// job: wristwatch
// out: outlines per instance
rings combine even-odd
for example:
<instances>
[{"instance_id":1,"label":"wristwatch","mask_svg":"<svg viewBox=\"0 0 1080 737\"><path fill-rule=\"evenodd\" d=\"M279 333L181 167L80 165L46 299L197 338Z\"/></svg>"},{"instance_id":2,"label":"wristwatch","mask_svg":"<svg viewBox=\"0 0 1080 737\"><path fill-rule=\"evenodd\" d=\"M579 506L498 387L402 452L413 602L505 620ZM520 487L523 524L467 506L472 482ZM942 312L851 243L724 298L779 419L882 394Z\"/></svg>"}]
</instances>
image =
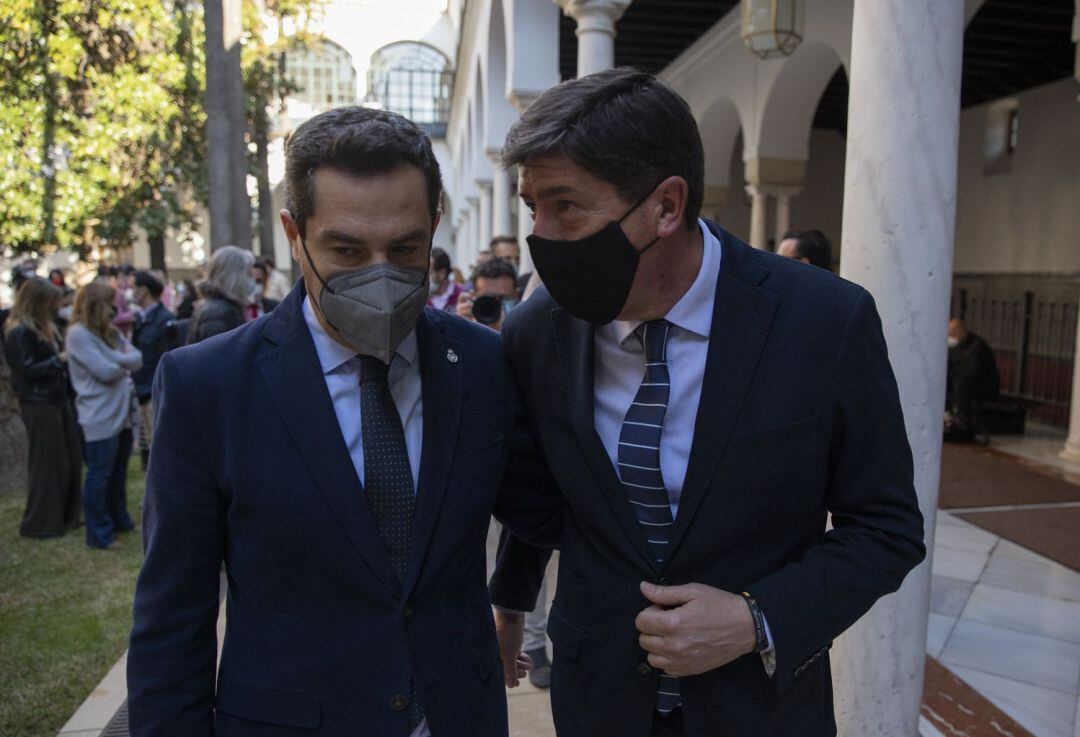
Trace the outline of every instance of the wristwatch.
<instances>
[{"instance_id":1,"label":"wristwatch","mask_svg":"<svg viewBox=\"0 0 1080 737\"><path fill-rule=\"evenodd\" d=\"M769 645L768 638L766 633L764 617L756 601L749 593L744 591L740 593L749 608L753 620L755 631L755 641L754 652L761 653L768 649Z\"/></svg>"}]
</instances>

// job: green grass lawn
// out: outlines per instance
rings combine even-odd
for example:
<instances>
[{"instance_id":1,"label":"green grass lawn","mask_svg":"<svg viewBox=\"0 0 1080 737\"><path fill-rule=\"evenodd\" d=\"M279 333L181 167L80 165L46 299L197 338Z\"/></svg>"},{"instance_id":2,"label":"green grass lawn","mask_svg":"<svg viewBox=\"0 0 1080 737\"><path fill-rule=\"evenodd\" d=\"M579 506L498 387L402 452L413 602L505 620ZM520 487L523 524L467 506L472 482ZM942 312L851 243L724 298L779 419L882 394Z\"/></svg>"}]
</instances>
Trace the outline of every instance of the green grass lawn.
<instances>
[{"instance_id":1,"label":"green grass lawn","mask_svg":"<svg viewBox=\"0 0 1080 737\"><path fill-rule=\"evenodd\" d=\"M121 535L122 549L98 550L87 548L82 527L59 539L35 540L19 537L18 529L25 502L25 494L0 495L0 690L0 734L4 737L53 737L126 649L135 580L143 557L139 532ZM128 508L141 529L141 504L144 488L144 475L136 453L130 466L127 488Z\"/></svg>"}]
</instances>

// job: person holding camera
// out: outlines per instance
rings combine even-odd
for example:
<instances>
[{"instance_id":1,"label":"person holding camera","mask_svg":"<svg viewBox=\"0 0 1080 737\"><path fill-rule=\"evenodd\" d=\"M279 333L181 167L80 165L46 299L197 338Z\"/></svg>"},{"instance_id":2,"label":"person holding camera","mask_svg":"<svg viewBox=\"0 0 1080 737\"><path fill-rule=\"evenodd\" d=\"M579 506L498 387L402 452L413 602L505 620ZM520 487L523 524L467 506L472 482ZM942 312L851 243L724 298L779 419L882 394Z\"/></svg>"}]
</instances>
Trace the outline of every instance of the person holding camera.
<instances>
[{"instance_id":1,"label":"person holding camera","mask_svg":"<svg viewBox=\"0 0 1080 737\"><path fill-rule=\"evenodd\" d=\"M504 259L494 258L478 265L474 278L473 290L460 295L457 302L457 314L464 318L487 326L500 332L506 314L518 304L517 273L512 263Z\"/></svg>"}]
</instances>

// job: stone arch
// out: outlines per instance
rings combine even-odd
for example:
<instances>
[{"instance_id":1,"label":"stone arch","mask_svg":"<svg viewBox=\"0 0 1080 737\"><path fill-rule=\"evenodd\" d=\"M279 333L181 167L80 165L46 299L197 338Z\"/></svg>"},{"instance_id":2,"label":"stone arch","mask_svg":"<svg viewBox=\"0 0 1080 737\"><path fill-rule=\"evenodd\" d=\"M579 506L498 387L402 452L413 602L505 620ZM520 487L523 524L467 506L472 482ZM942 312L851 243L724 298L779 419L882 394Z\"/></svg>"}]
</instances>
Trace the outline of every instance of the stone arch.
<instances>
[{"instance_id":1,"label":"stone arch","mask_svg":"<svg viewBox=\"0 0 1080 737\"><path fill-rule=\"evenodd\" d=\"M509 129L516 117L516 111L508 101L507 52L507 27L502 0L491 0L487 39L485 87L487 94L485 110L486 116L483 123L484 137L484 147L486 151L497 151L501 148Z\"/></svg>"},{"instance_id":2,"label":"stone arch","mask_svg":"<svg viewBox=\"0 0 1080 737\"><path fill-rule=\"evenodd\" d=\"M824 90L842 64L842 59L831 46L823 42L804 42L791 57L782 62L783 66L777 74L767 92L759 123L755 159L766 160L806 161L809 153L809 137L815 113Z\"/></svg>"}]
</instances>

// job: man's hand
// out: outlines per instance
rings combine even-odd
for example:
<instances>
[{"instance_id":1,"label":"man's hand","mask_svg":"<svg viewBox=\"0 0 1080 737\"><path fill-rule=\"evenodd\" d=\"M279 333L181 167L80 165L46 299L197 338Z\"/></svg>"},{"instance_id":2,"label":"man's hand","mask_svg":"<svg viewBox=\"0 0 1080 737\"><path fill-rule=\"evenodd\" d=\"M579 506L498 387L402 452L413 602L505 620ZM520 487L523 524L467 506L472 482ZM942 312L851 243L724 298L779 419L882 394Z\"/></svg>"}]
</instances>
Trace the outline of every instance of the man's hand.
<instances>
[{"instance_id":1,"label":"man's hand","mask_svg":"<svg viewBox=\"0 0 1080 737\"><path fill-rule=\"evenodd\" d=\"M526 676L532 665L531 657L521 651L523 640L525 614L520 612L510 612L494 609L494 616L497 636L503 668L505 686L511 688L518 686L521 678Z\"/></svg>"},{"instance_id":2,"label":"man's hand","mask_svg":"<svg viewBox=\"0 0 1080 737\"><path fill-rule=\"evenodd\" d=\"M640 633L639 642L648 655L649 664L673 676L687 676L700 674L724 665L754 650L755 628L749 608L741 596L701 584L693 583L681 586L663 587L642 581L640 588L643 595L654 604L638 614L635 624Z\"/></svg>"},{"instance_id":3,"label":"man's hand","mask_svg":"<svg viewBox=\"0 0 1080 737\"><path fill-rule=\"evenodd\" d=\"M459 296L456 307L456 311L459 316L471 321L475 321L473 314L472 307L475 297L474 292L462 292Z\"/></svg>"}]
</instances>

